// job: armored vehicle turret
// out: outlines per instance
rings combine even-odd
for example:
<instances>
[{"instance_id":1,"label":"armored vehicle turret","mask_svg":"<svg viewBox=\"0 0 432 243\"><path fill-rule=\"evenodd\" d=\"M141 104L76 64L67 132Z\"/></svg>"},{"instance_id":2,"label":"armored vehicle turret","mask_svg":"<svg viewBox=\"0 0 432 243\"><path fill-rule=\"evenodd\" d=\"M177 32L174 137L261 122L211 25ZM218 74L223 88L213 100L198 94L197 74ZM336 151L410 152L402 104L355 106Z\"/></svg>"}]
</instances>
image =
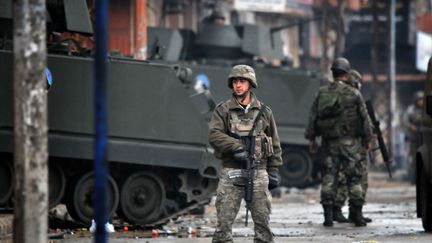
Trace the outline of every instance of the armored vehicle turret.
<instances>
[{"instance_id":1,"label":"armored vehicle turret","mask_svg":"<svg viewBox=\"0 0 432 243\"><path fill-rule=\"evenodd\" d=\"M213 156L208 143L207 133L208 129L205 112L194 103L196 96L189 90L187 70L177 65L152 63L126 58L108 57L108 138L109 190L108 194L109 212L130 223L144 225L162 223L171 218L207 203L215 191L220 163ZM55 83L48 92L49 136L49 206L53 207L60 203L66 204L69 213L76 221L89 225L93 216L92 200L93 180L93 138L94 134L93 121L93 61L91 51L81 46L79 41L59 37L48 40L48 65ZM13 158L13 58L10 38L3 38L0 42L0 110L0 181L0 209L13 209L13 187L14 183ZM55 31L79 32L91 35L92 30L86 1L47 1L47 12L51 18L48 23L49 37ZM0 31L4 37L11 37L11 0L0 0ZM84 14L80 17L73 17L75 13ZM72 18L65 17L72 13Z\"/></svg>"},{"instance_id":2,"label":"armored vehicle turret","mask_svg":"<svg viewBox=\"0 0 432 243\"><path fill-rule=\"evenodd\" d=\"M149 27L148 49L152 51L151 56L155 59L167 62L179 62L192 69L195 75L204 74L210 79L210 90L216 104L229 98L230 92L227 88L226 81L231 67L237 64L247 64L254 67L260 84L258 89L254 90L263 102L270 106L274 112L282 144L284 164L281 170L282 180L282 186L306 187L317 183L319 179L319 169L314 156L308 152L308 142L304 138L304 132L307 122L308 111L311 106L313 99L323 80L319 73L302 70L284 66L275 67L259 61L263 59L282 59L282 43L280 33L281 28L271 28L263 26L249 25L234 26L209 23L201 24L197 33L190 30L183 30Z\"/></svg>"}]
</instances>

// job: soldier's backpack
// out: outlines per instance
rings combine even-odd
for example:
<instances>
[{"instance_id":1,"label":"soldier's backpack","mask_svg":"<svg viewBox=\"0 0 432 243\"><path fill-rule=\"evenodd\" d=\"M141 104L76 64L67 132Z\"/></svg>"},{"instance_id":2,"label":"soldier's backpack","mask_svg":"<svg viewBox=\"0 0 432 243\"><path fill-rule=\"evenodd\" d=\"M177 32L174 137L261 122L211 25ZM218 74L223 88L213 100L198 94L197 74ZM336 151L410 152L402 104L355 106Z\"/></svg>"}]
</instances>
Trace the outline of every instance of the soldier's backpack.
<instances>
[{"instance_id":1,"label":"soldier's backpack","mask_svg":"<svg viewBox=\"0 0 432 243\"><path fill-rule=\"evenodd\" d=\"M336 87L329 85L321 88L318 98L317 111L317 123L319 130L320 134L324 137L332 138L341 136L343 132L340 126L343 118L342 114L344 109L342 96L341 91Z\"/></svg>"},{"instance_id":2,"label":"soldier's backpack","mask_svg":"<svg viewBox=\"0 0 432 243\"><path fill-rule=\"evenodd\" d=\"M317 112L318 118L323 119L335 117L340 115L343 111L343 106L342 102L341 91L336 88L332 88L328 86L321 88L321 90L318 99L318 108Z\"/></svg>"}]
</instances>

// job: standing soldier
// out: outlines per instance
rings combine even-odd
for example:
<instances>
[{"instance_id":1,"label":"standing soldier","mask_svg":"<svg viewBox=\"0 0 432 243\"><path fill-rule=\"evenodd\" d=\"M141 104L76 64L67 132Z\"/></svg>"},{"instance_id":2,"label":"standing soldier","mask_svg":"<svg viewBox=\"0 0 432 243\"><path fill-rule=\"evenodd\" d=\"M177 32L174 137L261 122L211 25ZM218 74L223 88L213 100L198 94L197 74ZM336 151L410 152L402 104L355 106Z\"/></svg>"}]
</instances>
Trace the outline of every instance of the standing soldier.
<instances>
[{"instance_id":1,"label":"standing soldier","mask_svg":"<svg viewBox=\"0 0 432 243\"><path fill-rule=\"evenodd\" d=\"M422 144L420 130L422 114L424 105L424 91L417 91L414 95L413 99L413 103L407 109L403 116L402 123L405 130L408 148L408 155L407 172L408 180L415 184L415 177L416 163L415 165L416 158L416 154L417 148Z\"/></svg>"},{"instance_id":2,"label":"standing soldier","mask_svg":"<svg viewBox=\"0 0 432 243\"><path fill-rule=\"evenodd\" d=\"M352 221L354 220L351 207L349 211L350 213L348 219L343 216L341 208L343 207L348 196L348 190L346 180L344 173L338 173L338 180L339 180L334 204L333 209L333 221L341 223ZM368 187L368 161L366 157L366 150L365 153L361 153L362 157L360 161L357 166L361 174L361 184L363 191L363 197L365 201ZM349 80L348 84L360 91L362 84L362 76L358 71L354 70L349 70ZM363 216L363 220L367 223L373 222L370 218L364 217ZM369 125L373 127L368 118Z\"/></svg>"},{"instance_id":3,"label":"standing soldier","mask_svg":"<svg viewBox=\"0 0 432 243\"><path fill-rule=\"evenodd\" d=\"M344 58L337 58L334 62L331 68L334 79L334 81L327 85L320 88L319 92L316 97L310 111L309 122L306 131L305 136L310 142L309 146L312 153L317 151L318 145L316 141L316 137L322 137L323 157L322 169L321 202L323 206L325 219L323 225L327 227L333 226L333 207L335 204L336 188L338 185L338 174L341 173L345 176L348 189L349 199L349 203L352 215L352 219L356 226L365 226L366 222L363 220L362 209L364 202L363 192L361 184L361 173L357 166L365 155L365 151L370 150L370 141L372 137L372 131L368 119L366 109L363 98L359 91L349 85L349 77L350 63Z\"/></svg>"},{"instance_id":4,"label":"standing soldier","mask_svg":"<svg viewBox=\"0 0 432 243\"><path fill-rule=\"evenodd\" d=\"M214 112L209 125L209 142L215 150L215 156L223 161L223 168L219 176L219 182L216 201L217 219L217 225L212 242L233 242L232 235L232 225L239 210L244 193L244 187L239 186L248 152L242 138L252 133L255 138L253 160L256 165L255 175L253 183L252 201L249 206L254 224L255 237L253 242L273 242L273 235L269 226L269 217L271 210L271 195L269 190L278 186L280 179L278 169L282 163L280 142L275 121L271 109L258 100L251 88L257 88L257 82L254 69L246 65L237 65L232 68L228 78L228 87L234 91L230 99L218 105Z\"/></svg>"}]
</instances>

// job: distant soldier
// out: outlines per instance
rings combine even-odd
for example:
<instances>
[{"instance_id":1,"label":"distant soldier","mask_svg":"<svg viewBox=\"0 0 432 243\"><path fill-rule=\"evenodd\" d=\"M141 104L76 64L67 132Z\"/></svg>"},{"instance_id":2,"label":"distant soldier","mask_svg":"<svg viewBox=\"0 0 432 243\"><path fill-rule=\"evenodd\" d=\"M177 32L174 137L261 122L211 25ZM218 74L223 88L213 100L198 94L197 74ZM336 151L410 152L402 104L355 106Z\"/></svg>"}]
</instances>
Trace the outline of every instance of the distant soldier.
<instances>
[{"instance_id":1,"label":"distant soldier","mask_svg":"<svg viewBox=\"0 0 432 243\"><path fill-rule=\"evenodd\" d=\"M348 84L349 80L350 63L344 58L337 58L334 62L331 68L334 80L333 82L320 88L319 92L316 97L310 110L309 121L305 134L305 138L310 140L310 152L315 153L318 147L316 140L318 136L322 137L323 159L321 170L322 177L321 194L321 203L323 206L325 219L323 225L327 227L333 226L333 207L335 204L336 188L338 184L337 178L340 172L345 176L348 188L349 202L353 221L356 226L366 226L366 222L363 220L362 209L364 202L364 197L361 182L362 176L358 166L365 155L365 151L369 150L372 137L372 132L363 98L360 92Z\"/></svg>"},{"instance_id":2,"label":"distant soldier","mask_svg":"<svg viewBox=\"0 0 432 243\"><path fill-rule=\"evenodd\" d=\"M413 99L413 103L408 107L403 116L402 123L406 134L406 138L408 147L408 163L407 172L408 180L414 183L415 177L416 163L415 165L416 158L416 154L417 148L422 144L420 130L422 114L424 105L424 91L417 91L414 95Z\"/></svg>"},{"instance_id":3,"label":"distant soldier","mask_svg":"<svg viewBox=\"0 0 432 243\"><path fill-rule=\"evenodd\" d=\"M251 131L255 139L255 144L253 156L257 166L253 186L252 202L249 207L254 221L255 242L274 242L273 235L269 226L271 207L271 195L269 190L278 186L280 178L278 169L282 163L280 142L274 117L270 108L259 101L251 89L258 86L254 69L246 65L237 65L232 68L228 78L228 87L234 91L230 99L218 105L214 111L209 126L209 142L215 150L215 156L223 161L223 168L219 176L219 182L216 201L217 219L217 226L213 238L213 242L233 242L232 235L232 225L239 210L244 193L244 187L239 186L248 154L247 147L243 142L242 137L247 136Z\"/></svg>"},{"instance_id":4,"label":"distant soldier","mask_svg":"<svg viewBox=\"0 0 432 243\"><path fill-rule=\"evenodd\" d=\"M353 221L352 209L350 208L349 212L350 212L348 219L344 217L341 209L344 205L346 200L348 197L348 189L344 173L338 173L338 181L337 191L334 204L333 211L333 220L337 222L342 223L346 222ZM368 161L365 153L361 153L362 157L360 161L357 165L358 169L361 173L361 183L363 191L363 198L366 199L366 195L368 187ZM349 80L348 84L360 91L362 84L362 76L358 71L354 70L349 70ZM372 222L371 218L363 217L364 221L368 223ZM370 124L371 128L372 126L371 122ZM369 123L371 121L368 119ZM362 143L365 144L365 142Z\"/></svg>"}]
</instances>

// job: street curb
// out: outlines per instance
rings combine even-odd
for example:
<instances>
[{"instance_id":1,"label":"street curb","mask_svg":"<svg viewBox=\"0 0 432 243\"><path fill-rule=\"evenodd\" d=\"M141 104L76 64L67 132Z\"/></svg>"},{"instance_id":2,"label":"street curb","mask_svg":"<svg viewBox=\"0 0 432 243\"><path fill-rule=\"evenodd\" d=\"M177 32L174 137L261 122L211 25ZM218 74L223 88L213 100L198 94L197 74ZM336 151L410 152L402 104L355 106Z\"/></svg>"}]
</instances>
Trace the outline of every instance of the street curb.
<instances>
[{"instance_id":1,"label":"street curb","mask_svg":"<svg viewBox=\"0 0 432 243\"><path fill-rule=\"evenodd\" d=\"M13 216L11 215L0 215L0 237L3 236L5 236L9 234L12 234L13 224Z\"/></svg>"}]
</instances>

